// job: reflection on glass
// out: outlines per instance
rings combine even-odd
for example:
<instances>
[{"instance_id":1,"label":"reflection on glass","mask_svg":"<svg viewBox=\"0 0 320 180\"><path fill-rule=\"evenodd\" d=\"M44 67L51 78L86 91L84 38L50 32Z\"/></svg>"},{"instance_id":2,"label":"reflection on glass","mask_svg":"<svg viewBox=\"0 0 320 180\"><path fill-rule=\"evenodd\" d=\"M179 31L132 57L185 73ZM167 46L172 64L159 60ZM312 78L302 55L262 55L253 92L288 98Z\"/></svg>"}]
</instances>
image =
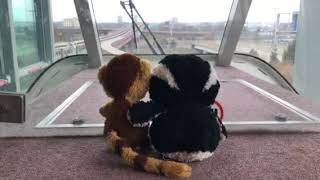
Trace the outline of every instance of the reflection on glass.
<instances>
[{"instance_id":1,"label":"reflection on glass","mask_svg":"<svg viewBox=\"0 0 320 180\"><path fill-rule=\"evenodd\" d=\"M135 26L137 41L137 49L134 42L130 15L131 11L130 6L126 3L125 7L129 13L129 16L120 4L120 0L107 1L93 0L93 6L98 27L102 50L105 54L109 54L113 52L112 46L123 51L141 54L149 54L153 53L143 36L144 34L150 42L151 46L155 49L157 53L161 52L158 48L152 36L148 31L143 24L139 14L149 26L159 44L166 53L201 53L199 47L211 48L214 51L218 51L232 2L232 0L218 1L220 0L200 0L196 1L174 0L176 1L164 0L160 1L156 0L147 0L149 1L137 0L133 1L137 12L133 9L133 19L141 29L141 33Z\"/></svg>"},{"instance_id":2,"label":"reflection on glass","mask_svg":"<svg viewBox=\"0 0 320 180\"><path fill-rule=\"evenodd\" d=\"M39 56L37 40L38 39L36 27L35 11L34 6L34 0L12 0L13 13L13 17L16 36L16 44L17 56L19 68L25 67L29 65L33 64L39 61Z\"/></svg>"},{"instance_id":3,"label":"reflection on glass","mask_svg":"<svg viewBox=\"0 0 320 180\"><path fill-rule=\"evenodd\" d=\"M7 6L12 8L12 22L8 20L7 16L1 16L1 22L9 21L8 23L0 27L1 34L0 53L0 91L26 92L30 86L44 69L57 60L70 55L87 53L86 51L77 17L73 0L36 1L34 0L11 0L12 6ZM5 15L9 14L6 7L0 7L0 11L3 11ZM63 11L61 7L62 4L69 8Z\"/></svg>"},{"instance_id":4,"label":"reflection on glass","mask_svg":"<svg viewBox=\"0 0 320 180\"><path fill-rule=\"evenodd\" d=\"M35 72L31 72L31 69L36 67L35 64L41 61L39 49L38 42L40 38L37 28L36 14L35 5L33 0L13 0L12 3L13 13L13 17L15 33L16 45L16 49L18 65L19 72L25 71L30 71L29 73L18 73L20 78L20 90L24 92L38 75L40 71Z\"/></svg>"},{"instance_id":5,"label":"reflection on glass","mask_svg":"<svg viewBox=\"0 0 320 180\"><path fill-rule=\"evenodd\" d=\"M274 0L270 1L257 0L253 0L250 8L249 13L236 50L238 52L250 54L254 56L259 57L272 65L286 78L291 82L293 77L293 67L294 63L297 25L297 20L299 13L299 8L300 0L282 0L278 1Z\"/></svg>"}]
</instances>

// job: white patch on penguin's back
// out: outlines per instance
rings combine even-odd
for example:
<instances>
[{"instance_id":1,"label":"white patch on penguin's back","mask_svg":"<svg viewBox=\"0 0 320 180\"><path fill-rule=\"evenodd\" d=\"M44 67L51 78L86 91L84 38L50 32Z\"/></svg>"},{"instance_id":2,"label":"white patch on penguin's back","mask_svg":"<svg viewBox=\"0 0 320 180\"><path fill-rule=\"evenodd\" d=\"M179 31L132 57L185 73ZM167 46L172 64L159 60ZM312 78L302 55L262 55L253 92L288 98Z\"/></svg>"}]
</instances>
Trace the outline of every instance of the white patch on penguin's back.
<instances>
[{"instance_id":1,"label":"white patch on penguin's back","mask_svg":"<svg viewBox=\"0 0 320 180\"><path fill-rule=\"evenodd\" d=\"M175 80L169 69L164 65L163 64L159 64L155 69L154 67L153 74L153 75L167 82L170 87L179 90L179 88L176 82L175 81Z\"/></svg>"},{"instance_id":2,"label":"white patch on penguin's back","mask_svg":"<svg viewBox=\"0 0 320 180\"><path fill-rule=\"evenodd\" d=\"M186 162L201 161L212 156L215 153L213 152L208 151L206 152L199 151L197 152L182 152L166 153L162 154L167 158L169 158L177 161Z\"/></svg>"},{"instance_id":3,"label":"white patch on penguin's back","mask_svg":"<svg viewBox=\"0 0 320 180\"><path fill-rule=\"evenodd\" d=\"M204 92L205 91L209 89L211 89L209 88L217 83L217 78L218 80L217 74L213 66L209 61L208 63L210 67L210 72L209 77L202 91Z\"/></svg>"}]
</instances>

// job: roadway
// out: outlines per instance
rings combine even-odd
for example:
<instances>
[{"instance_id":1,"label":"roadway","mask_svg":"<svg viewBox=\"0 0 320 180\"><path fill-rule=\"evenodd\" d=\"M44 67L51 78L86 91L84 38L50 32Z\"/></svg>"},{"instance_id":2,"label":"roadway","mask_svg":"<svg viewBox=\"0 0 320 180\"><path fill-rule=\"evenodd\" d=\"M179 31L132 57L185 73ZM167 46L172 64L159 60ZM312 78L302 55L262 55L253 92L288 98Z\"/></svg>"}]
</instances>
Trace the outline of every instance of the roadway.
<instances>
[{"instance_id":1,"label":"roadway","mask_svg":"<svg viewBox=\"0 0 320 180\"><path fill-rule=\"evenodd\" d=\"M99 36L102 50L110 54L116 55L124 53L124 51L120 50L123 46L127 45L129 42L133 40L133 36L132 29L130 28L123 28L125 29L116 30L109 33L108 35L100 37ZM85 44L83 40L77 40L79 41L68 42L56 43L55 46L56 54L56 58L58 57L59 59L66 56L74 54L78 54L77 50L79 47L82 51L85 50ZM65 53L60 53L60 51L62 51ZM142 26L144 25L140 25L140 29Z\"/></svg>"}]
</instances>

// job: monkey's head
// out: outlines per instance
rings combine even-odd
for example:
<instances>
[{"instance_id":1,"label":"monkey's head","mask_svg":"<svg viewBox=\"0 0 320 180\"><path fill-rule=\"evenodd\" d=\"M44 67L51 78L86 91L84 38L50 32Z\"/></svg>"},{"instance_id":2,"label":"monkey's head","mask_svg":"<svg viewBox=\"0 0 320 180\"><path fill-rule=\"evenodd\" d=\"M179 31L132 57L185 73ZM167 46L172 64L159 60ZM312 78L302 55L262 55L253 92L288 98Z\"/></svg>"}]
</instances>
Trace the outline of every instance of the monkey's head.
<instances>
[{"instance_id":1,"label":"monkey's head","mask_svg":"<svg viewBox=\"0 0 320 180\"><path fill-rule=\"evenodd\" d=\"M101 67L98 73L98 78L108 96L114 99L125 99L131 104L136 102L143 98L148 90L149 86L149 80L151 76L151 65L145 60L143 60L131 54L126 53L118 56L115 56L108 64Z\"/></svg>"}]
</instances>

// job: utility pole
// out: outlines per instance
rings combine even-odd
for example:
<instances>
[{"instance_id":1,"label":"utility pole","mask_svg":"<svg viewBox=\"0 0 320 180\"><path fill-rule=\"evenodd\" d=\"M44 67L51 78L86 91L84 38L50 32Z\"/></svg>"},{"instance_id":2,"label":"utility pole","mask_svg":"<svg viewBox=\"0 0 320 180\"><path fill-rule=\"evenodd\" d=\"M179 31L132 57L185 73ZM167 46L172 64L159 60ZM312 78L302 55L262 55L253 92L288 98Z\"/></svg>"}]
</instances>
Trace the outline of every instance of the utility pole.
<instances>
[{"instance_id":1,"label":"utility pole","mask_svg":"<svg viewBox=\"0 0 320 180\"><path fill-rule=\"evenodd\" d=\"M132 23L132 27L134 39L135 48L138 48L137 43L136 37L135 26L135 22L133 12L133 5L132 0L129 0L129 4L131 16L130 15Z\"/></svg>"}]
</instances>

